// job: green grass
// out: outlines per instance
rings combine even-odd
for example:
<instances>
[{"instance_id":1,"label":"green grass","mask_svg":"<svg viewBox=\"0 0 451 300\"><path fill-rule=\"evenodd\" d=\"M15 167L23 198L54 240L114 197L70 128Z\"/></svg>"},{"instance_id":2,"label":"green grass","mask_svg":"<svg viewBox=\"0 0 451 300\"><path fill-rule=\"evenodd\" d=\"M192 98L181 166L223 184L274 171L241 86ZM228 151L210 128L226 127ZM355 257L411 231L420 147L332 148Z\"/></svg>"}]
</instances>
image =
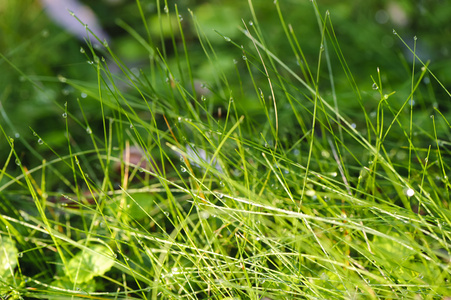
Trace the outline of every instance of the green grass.
<instances>
[{"instance_id":1,"label":"green grass","mask_svg":"<svg viewBox=\"0 0 451 300\"><path fill-rule=\"evenodd\" d=\"M117 22L147 55L146 63L132 69L117 53L114 45L96 49L89 45L77 52L84 62L75 65L86 74L80 77L71 68L58 70L57 76L42 76L27 72L13 52L1 53L1 65L21 78L1 92L2 104L19 85L28 85L32 95L42 95L50 124L30 123L31 135L20 134L12 107L1 106L1 145L7 145L0 173L0 296L6 299L35 298L62 299L443 299L450 294L450 254L451 214L449 208L449 125L446 102L450 95L427 61L416 55L416 38L412 48L397 33L393 37L416 58L409 61L398 58L394 71L374 67L364 80L353 68L352 57L345 56L330 13L321 11L315 2L305 3L318 29L307 46L287 20L282 2L270 5L279 35L275 38L259 15L261 7L249 0L250 18L227 33L203 28L194 10L181 10L176 6L162 6L157 15L162 32L146 26L141 31L123 21ZM53 87L64 91L64 97L52 95ZM137 15L147 14L138 0ZM395 75L404 68L403 79Z\"/></svg>"}]
</instances>

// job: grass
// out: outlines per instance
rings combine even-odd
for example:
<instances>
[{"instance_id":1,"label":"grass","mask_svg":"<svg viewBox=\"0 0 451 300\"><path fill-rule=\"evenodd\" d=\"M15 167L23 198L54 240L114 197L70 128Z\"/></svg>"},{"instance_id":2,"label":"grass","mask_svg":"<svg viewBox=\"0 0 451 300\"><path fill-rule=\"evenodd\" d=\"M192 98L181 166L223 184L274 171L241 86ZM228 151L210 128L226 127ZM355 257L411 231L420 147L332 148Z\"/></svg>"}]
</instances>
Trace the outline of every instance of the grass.
<instances>
[{"instance_id":1,"label":"grass","mask_svg":"<svg viewBox=\"0 0 451 300\"><path fill-rule=\"evenodd\" d=\"M22 71L12 53L1 53L1 62L47 100L52 120L52 131L31 125L32 138L19 133L11 108L1 106L2 144L9 145L0 174L0 260L0 296L6 299L35 298L62 299L322 299L444 299L450 295L450 264L449 155L447 108L439 99L450 96L444 83L416 53L416 38L411 48L412 61L398 60L407 71L404 79L389 78L390 71L375 67L364 86L344 55L329 13L320 11L315 1L308 4L318 23L317 43L306 50L294 27L285 20L282 4L274 2L282 44L273 43L250 0L251 21L242 22L232 37L219 31L213 36L202 27L194 11L168 6L158 11L162 43L153 39L148 27L140 33L125 22L119 23L148 55L147 63L137 68L130 68L108 43L98 50L88 43L79 54L89 62L82 65L88 77L73 77L64 69L55 77L42 77ZM68 92L64 100L53 96L47 86L55 86ZM138 13L146 18L142 6L137 6ZM409 49L401 35L394 36ZM282 54L284 49L290 49L290 58ZM183 24L190 20L190 33ZM10 96L5 88L2 99Z\"/></svg>"}]
</instances>

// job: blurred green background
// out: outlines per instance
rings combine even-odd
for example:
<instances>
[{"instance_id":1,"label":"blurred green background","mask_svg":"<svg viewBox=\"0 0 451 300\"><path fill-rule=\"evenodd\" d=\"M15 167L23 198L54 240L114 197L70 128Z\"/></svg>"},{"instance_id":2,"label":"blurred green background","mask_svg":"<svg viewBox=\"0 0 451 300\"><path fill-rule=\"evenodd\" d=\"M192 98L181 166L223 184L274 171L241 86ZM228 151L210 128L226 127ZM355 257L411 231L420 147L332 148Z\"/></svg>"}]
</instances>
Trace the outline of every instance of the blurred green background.
<instances>
[{"instance_id":1,"label":"blurred green background","mask_svg":"<svg viewBox=\"0 0 451 300\"><path fill-rule=\"evenodd\" d=\"M9 136L29 142L32 147L39 146L29 127L38 133L48 144L64 153L67 146L64 137L65 119L61 117L66 101L69 112L82 119L76 98L79 98L88 119L95 124L101 122L98 103L85 94L59 81L57 76L63 76L94 88L98 82L95 67L89 65L85 54L80 52L81 47L87 50L85 42L74 36L45 13L42 2L34 0L3 0L0 4L0 51L3 56L0 60L0 99L2 106L1 124ZM412 54L393 33L394 29L412 48L415 35L417 54L425 62L430 60L430 68L445 86L449 87L451 77L449 41L451 37L451 6L440 0L418 1L324 1L317 2L322 17L329 10L333 26L344 57L354 77L366 109L371 112L377 106L378 94L372 88L372 77L377 78L376 68L380 67L385 93L397 90L399 105L406 99L410 89ZM288 65L298 70L295 58L288 43L273 1L253 1L253 8L258 19L254 21L247 1L170 1L166 4L161 1L141 1L141 8L150 33L150 43L160 50L169 63L176 64L176 54L184 53L177 21L181 20L193 70L193 77L213 88L215 82L210 82L212 70L202 51L190 12L191 10L217 53L218 64L229 79L232 89L241 89L235 77L236 68L245 70L241 52L217 33L227 36L235 43L253 49L252 43L242 32L244 22L248 27L257 21L269 49ZM149 71L149 52L124 29L125 23L147 40L147 33L135 1L82 1L94 11L103 29L109 36L109 46L133 70ZM309 63L315 72L320 45L321 35L311 0L279 1L285 21L291 25ZM329 49L333 76L339 105L357 124L364 121L356 101L356 96L333 50ZM418 124L432 113L436 104L445 115L449 110L449 97L428 74L421 89L425 91L417 102L421 107ZM328 73L323 64L321 75L323 95L330 95L331 89ZM70 133L81 143L89 140L83 128L73 126ZM9 152L5 137L0 137L0 158L3 162ZM16 142L16 151L27 161L25 146ZM242 101L242 109L251 109L251 102ZM171 39L171 25L175 33L174 44ZM245 94L247 82L243 79ZM256 97L250 90L249 97ZM160 21L158 12L164 16ZM67 11L67 18L73 18ZM422 67L417 63L417 71ZM289 128L289 123L281 125Z\"/></svg>"}]
</instances>

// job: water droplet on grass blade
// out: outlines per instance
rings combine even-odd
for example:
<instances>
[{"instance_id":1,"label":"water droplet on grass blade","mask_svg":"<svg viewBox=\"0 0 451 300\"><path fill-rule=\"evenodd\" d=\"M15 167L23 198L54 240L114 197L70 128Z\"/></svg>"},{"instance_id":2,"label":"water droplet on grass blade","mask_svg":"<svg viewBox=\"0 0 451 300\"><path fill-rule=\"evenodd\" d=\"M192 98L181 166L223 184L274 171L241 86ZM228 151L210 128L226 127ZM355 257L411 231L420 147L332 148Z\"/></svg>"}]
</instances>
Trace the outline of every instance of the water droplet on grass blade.
<instances>
[{"instance_id":1,"label":"water droplet on grass blade","mask_svg":"<svg viewBox=\"0 0 451 300\"><path fill-rule=\"evenodd\" d=\"M415 192L412 188L408 188L406 191L406 195L409 197L412 197L415 193Z\"/></svg>"},{"instance_id":2,"label":"water droplet on grass blade","mask_svg":"<svg viewBox=\"0 0 451 300\"><path fill-rule=\"evenodd\" d=\"M232 40L228 37L226 36L224 37L225 41L229 42Z\"/></svg>"},{"instance_id":3,"label":"water droplet on grass blade","mask_svg":"<svg viewBox=\"0 0 451 300\"><path fill-rule=\"evenodd\" d=\"M377 90L378 88L377 84L375 83L374 82L372 86L373 90Z\"/></svg>"},{"instance_id":4,"label":"water droplet on grass blade","mask_svg":"<svg viewBox=\"0 0 451 300\"><path fill-rule=\"evenodd\" d=\"M242 59L246 61L247 59L248 58L244 55L243 54Z\"/></svg>"},{"instance_id":5,"label":"water droplet on grass blade","mask_svg":"<svg viewBox=\"0 0 451 300\"><path fill-rule=\"evenodd\" d=\"M396 35L397 35L397 31L396 33L395 29L393 29L393 34Z\"/></svg>"},{"instance_id":6,"label":"water droplet on grass blade","mask_svg":"<svg viewBox=\"0 0 451 300\"><path fill-rule=\"evenodd\" d=\"M80 53L83 53L84 55L85 51L83 47L82 47L80 47Z\"/></svg>"},{"instance_id":7,"label":"water droplet on grass blade","mask_svg":"<svg viewBox=\"0 0 451 300\"><path fill-rule=\"evenodd\" d=\"M62 116L63 118L67 118L67 113L63 113Z\"/></svg>"},{"instance_id":8,"label":"water droplet on grass blade","mask_svg":"<svg viewBox=\"0 0 451 300\"><path fill-rule=\"evenodd\" d=\"M90 135L92 134L92 131L90 127L89 126L86 128L86 132Z\"/></svg>"},{"instance_id":9,"label":"water droplet on grass blade","mask_svg":"<svg viewBox=\"0 0 451 300\"><path fill-rule=\"evenodd\" d=\"M38 142L38 144L42 145L44 143L42 139L40 137L37 142Z\"/></svg>"}]
</instances>

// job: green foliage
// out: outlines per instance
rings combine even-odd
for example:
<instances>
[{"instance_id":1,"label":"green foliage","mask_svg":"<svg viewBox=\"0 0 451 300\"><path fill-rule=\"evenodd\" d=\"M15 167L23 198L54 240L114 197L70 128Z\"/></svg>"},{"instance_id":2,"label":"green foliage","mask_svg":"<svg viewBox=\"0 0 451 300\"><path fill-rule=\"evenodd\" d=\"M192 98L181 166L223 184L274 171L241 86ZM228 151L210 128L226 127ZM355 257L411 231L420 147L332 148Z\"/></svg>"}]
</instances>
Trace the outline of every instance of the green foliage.
<instances>
[{"instance_id":1,"label":"green foliage","mask_svg":"<svg viewBox=\"0 0 451 300\"><path fill-rule=\"evenodd\" d=\"M447 8L432 0L427 5L403 2L354 1L318 4L314 1L205 3L130 2L108 6L96 1L92 7L105 8L99 15L113 39L98 46L78 42L47 20L38 7L8 0L0 8L11 13L2 21L0 64L9 72L1 72L0 205L0 298L109 299L379 299L446 299L450 289L450 276L449 143L450 139L447 52L433 47L449 30L434 21L445 20ZM24 26L17 16L23 13L24 23L34 19L37 24L21 33L8 28Z\"/></svg>"},{"instance_id":2,"label":"green foliage","mask_svg":"<svg viewBox=\"0 0 451 300\"><path fill-rule=\"evenodd\" d=\"M5 236L6 237L1 237L1 256L0 265L2 266L0 270L0 278L3 280L7 279L13 275L13 271L17 265L18 251L15 245L15 242L9 238Z\"/></svg>"}]
</instances>

